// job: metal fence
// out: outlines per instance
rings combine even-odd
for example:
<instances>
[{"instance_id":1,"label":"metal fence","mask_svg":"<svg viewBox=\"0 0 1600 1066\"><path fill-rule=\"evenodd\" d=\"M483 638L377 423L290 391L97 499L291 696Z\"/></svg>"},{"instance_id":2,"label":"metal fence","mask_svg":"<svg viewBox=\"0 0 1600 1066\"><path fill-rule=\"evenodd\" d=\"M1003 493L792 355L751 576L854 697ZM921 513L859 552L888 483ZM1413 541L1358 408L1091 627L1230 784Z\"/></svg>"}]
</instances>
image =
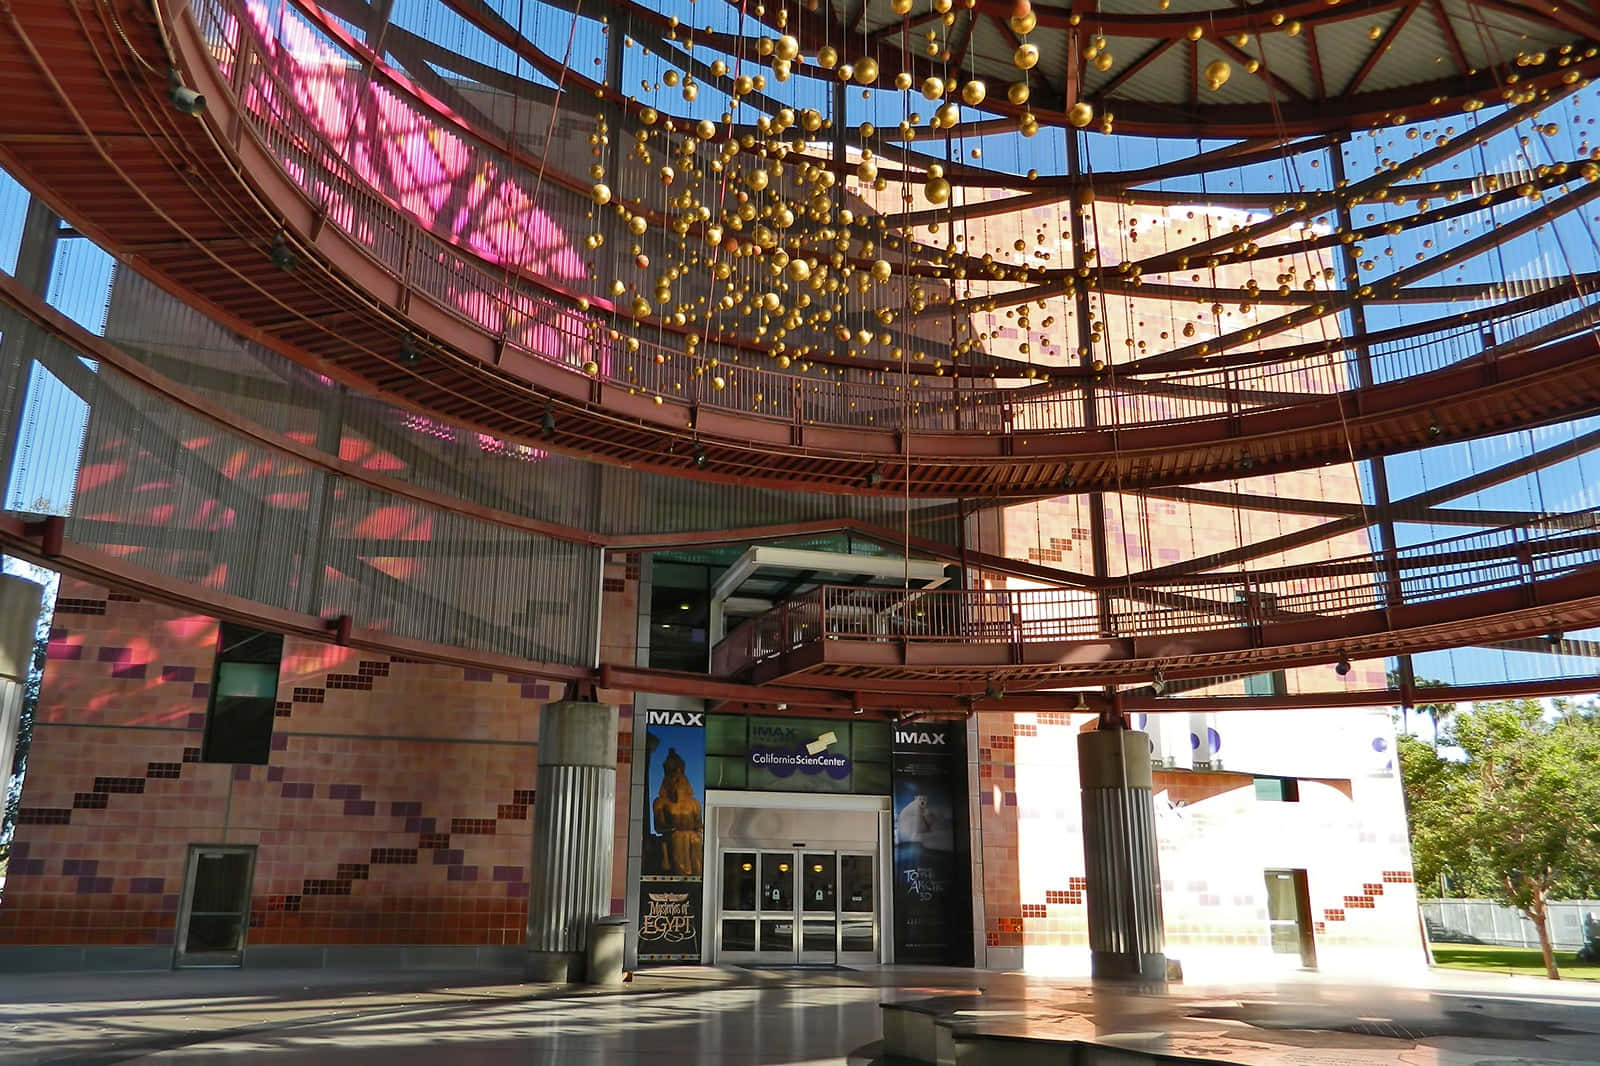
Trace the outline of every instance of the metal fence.
<instances>
[{"instance_id":1,"label":"metal fence","mask_svg":"<svg viewBox=\"0 0 1600 1066\"><path fill-rule=\"evenodd\" d=\"M1418 901L1430 941L1444 943L1474 943L1516 947L1539 947L1539 940L1534 925L1514 907L1486 899L1435 899ZM1559 951L1576 951L1584 945L1584 916L1591 912L1600 915L1600 900L1568 900L1550 902L1548 928L1554 948Z\"/></svg>"}]
</instances>

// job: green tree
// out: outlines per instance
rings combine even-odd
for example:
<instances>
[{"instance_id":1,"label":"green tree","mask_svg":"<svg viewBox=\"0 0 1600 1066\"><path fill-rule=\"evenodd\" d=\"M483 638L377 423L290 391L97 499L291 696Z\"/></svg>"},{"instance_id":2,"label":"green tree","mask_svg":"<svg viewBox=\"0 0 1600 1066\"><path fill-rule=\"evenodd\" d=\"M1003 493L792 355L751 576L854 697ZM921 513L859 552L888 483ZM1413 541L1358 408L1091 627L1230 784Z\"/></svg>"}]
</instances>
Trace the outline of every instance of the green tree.
<instances>
[{"instance_id":1,"label":"green tree","mask_svg":"<svg viewBox=\"0 0 1600 1066\"><path fill-rule=\"evenodd\" d=\"M1479 703L1469 712L1455 714L1444 739L1461 750L1462 758L1444 757L1412 737L1401 740L1400 754L1416 867L1424 883L1445 874L1455 891L1484 893L1517 907L1536 927L1548 976L1559 979L1548 931L1548 903L1553 899L1574 897L1593 890L1600 876L1600 718L1580 707L1564 704L1553 717L1532 699Z\"/></svg>"}]
</instances>

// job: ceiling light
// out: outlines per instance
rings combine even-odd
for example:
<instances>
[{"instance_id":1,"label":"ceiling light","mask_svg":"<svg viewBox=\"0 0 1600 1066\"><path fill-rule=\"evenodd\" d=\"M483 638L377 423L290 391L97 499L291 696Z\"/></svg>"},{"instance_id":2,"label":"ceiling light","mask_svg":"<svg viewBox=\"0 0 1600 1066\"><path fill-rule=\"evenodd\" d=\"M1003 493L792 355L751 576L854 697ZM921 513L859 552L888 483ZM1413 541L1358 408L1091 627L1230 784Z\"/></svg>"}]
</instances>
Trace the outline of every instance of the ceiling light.
<instances>
[{"instance_id":1,"label":"ceiling light","mask_svg":"<svg viewBox=\"0 0 1600 1066\"><path fill-rule=\"evenodd\" d=\"M1335 665L1336 674L1342 677L1346 676L1352 671L1352 664L1346 655L1341 654Z\"/></svg>"},{"instance_id":2,"label":"ceiling light","mask_svg":"<svg viewBox=\"0 0 1600 1066\"><path fill-rule=\"evenodd\" d=\"M883 479L883 475L881 467L874 467L866 476L865 480L867 487L876 487L882 483Z\"/></svg>"},{"instance_id":3,"label":"ceiling light","mask_svg":"<svg viewBox=\"0 0 1600 1066\"><path fill-rule=\"evenodd\" d=\"M542 435L547 438L552 437L556 430L556 421L552 408L548 406L545 410L540 424Z\"/></svg>"},{"instance_id":4,"label":"ceiling light","mask_svg":"<svg viewBox=\"0 0 1600 1066\"><path fill-rule=\"evenodd\" d=\"M1155 672L1151 684L1151 689L1156 696L1164 695L1167 690L1167 685L1162 672L1159 668Z\"/></svg>"},{"instance_id":5,"label":"ceiling light","mask_svg":"<svg viewBox=\"0 0 1600 1066\"><path fill-rule=\"evenodd\" d=\"M168 98L174 108L181 113L192 117L201 115L207 108L205 97L197 91L182 84L179 74L173 69L169 74Z\"/></svg>"},{"instance_id":6,"label":"ceiling light","mask_svg":"<svg viewBox=\"0 0 1600 1066\"><path fill-rule=\"evenodd\" d=\"M1562 643L1564 639L1564 632L1558 627L1553 627L1546 633L1545 638L1547 642L1552 648L1556 647Z\"/></svg>"},{"instance_id":7,"label":"ceiling light","mask_svg":"<svg viewBox=\"0 0 1600 1066\"><path fill-rule=\"evenodd\" d=\"M703 469L707 466L708 460L703 448L699 444L695 444L692 455L694 464L697 469Z\"/></svg>"},{"instance_id":8,"label":"ceiling light","mask_svg":"<svg viewBox=\"0 0 1600 1066\"><path fill-rule=\"evenodd\" d=\"M273 265L286 272L293 272L297 266L297 258L289 248L284 233L280 231L274 238L269 253L269 257Z\"/></svg>"},{"instance_id":9,"label":"ceiling light","mask_svg":"<svg viewBox=\"0 0 1600 1066\"><path fill-rule=\"evenodd\" d=\"M408 331L401 339L399 354L402 361L408 363L415 362L421 354L414 335Z\"/></svg>"}]
</instances>

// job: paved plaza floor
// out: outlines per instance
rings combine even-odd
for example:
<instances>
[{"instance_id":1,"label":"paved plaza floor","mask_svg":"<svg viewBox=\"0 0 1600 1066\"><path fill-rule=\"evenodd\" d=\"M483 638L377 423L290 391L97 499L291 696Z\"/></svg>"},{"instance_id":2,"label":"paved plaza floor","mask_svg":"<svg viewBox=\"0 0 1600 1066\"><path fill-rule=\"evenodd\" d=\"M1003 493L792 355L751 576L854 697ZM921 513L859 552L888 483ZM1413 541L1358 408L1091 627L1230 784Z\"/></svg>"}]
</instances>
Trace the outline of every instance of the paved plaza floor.
<instances>
[{"instance_id":1,"label":"paved plaza floor","mask_svg":"<svg viewBox=\"0 0 1600 1066\"><path fill-rule=\"evenodd\" d=\"M1600 1061L1600 985L1432 971L1420 985L1356 984L1297 974L1262 984L1139 990L980 971L899 967L850 971L771 971L685 967L643 972L621 989L562 989L522 984L510 973L225 970L149 973L0 976L0 1064L229 1064L233 1066L442 1066L453 1063L675 1065L693 1063L733 1066L884 1066L880 1002L932 1003L930 1009L964 1031L1059 1042L1062 1063L1073 1062L1071 1044L1086 1042L1130 1052L1222 1062L1351 1066L1395 1062L1421 1066L1503 1066Z\"/></svg>"}]
</instances>

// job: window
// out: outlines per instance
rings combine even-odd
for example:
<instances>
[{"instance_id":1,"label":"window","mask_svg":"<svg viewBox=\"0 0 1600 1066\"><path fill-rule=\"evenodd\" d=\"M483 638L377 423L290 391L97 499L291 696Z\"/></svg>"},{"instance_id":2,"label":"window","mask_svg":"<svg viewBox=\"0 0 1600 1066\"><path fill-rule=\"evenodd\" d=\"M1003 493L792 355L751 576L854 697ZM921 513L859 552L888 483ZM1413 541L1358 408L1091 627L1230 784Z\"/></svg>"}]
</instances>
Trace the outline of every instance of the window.
<instances>
[{"instance_id":1,"label":"window","mask_svg":"<svg viewBox=\"0 0 1600 1066\"><path fill-rule=\"evenodd\" d=\"M1294 778L1266 777L1256 776L1253 781L1257 800L1271 802L1299 802L1298 780Z\"/></svg>"},{"instance_id":2,"label":"window","mask_svg":"<svg viewBox=\"0 0 1600 1066\"><path fill-rule=\"evenodd\" d=\"M1245 690L1247 696L1281 696L1286 694L1286 673L1282 670L1278 670L1267 673L1252 675L1245 678Z\"/></svg>"},{"instance_id":3,"label":"window","mask_svg":"<svg viewBox=\"0 0 1600 1066\"><path fill-rule=\"evenodd\" d=\"M224 622L221 626L202 746L202 762L262 764L268 763L283 639L281 635Z\"/></svg>"}]
</instances>

